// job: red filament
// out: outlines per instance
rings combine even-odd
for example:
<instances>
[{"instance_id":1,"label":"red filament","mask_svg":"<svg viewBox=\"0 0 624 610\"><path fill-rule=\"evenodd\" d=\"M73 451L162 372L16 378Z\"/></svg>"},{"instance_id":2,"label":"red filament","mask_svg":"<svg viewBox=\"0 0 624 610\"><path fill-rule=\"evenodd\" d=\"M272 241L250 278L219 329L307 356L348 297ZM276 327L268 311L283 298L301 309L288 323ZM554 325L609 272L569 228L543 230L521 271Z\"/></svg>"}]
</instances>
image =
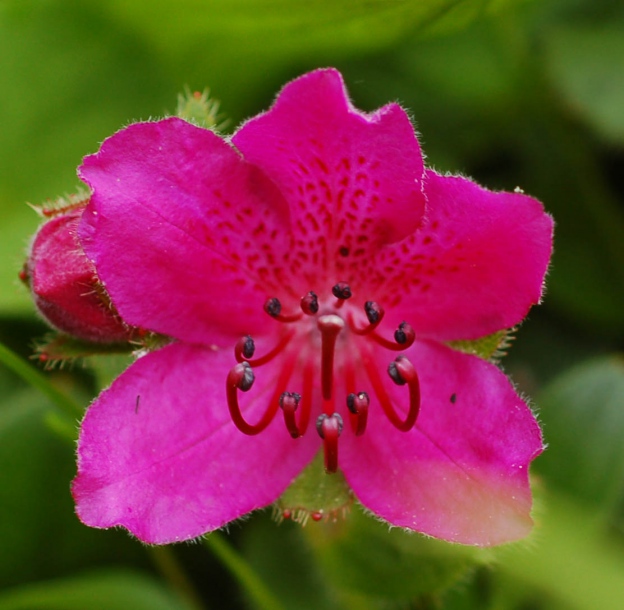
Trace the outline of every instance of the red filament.
<instances>
[{"instance_id":1,"label":"red filament","mask_svg":"<svg viewBox=\"0 0 624 610\"><path fill-rule=\"evenodd\" d=\"M416 336L412 327L406 322L402 322L394 333L394 342L387 339L381 336L376 333L372 333L371 336L378 344L387 349L395 351L401 351L409 348L414 343Z\"/></svg>"},{"instance_id":2,"label":"red filament","mask_svg":"<svg viewBox=\"0 0 624 610\"><path fill-rule=\"evenodd\" d=\"M278 342L273 349L263 356L253 359L252 358L255 352L255 344L250 336L242 337L237 343L235 347L235 357L238 362L247 362L252 366L258 367L270 361L283 351L293 337L293 332L282 334ZM253 348L250 347L250 341L253 345ZM246 356L246 354L251 354L251 356Z\"/></svg>"},{"instance_id":3,"label":"red filament","mask_svg":"<svg viewBox=\"0 0 624 610\"><path fill-rule=\"evenodd\" d=\"M377 369L371 361L366 359L364 361L364 365L374 389L376 396L380 403L385 414L393 425L399 430L405 432L409 431L415 424L420 408L420 394L419 381L415 369L409 360L404 356L399 356L394 362L401 375L409 389L409 405L408 412L405 419L401 419L397 413L387 392Z\"/></svg>"},{"instance_id":4,"label":"red filament","mask_svg":"<svg viewBox=\"0 0 624 610\"><path fill-rule=\"evenodd\" d=\"M256 435L263 431L272 421L279 407L280 388L285 387L293 371L294 363L289 366L283 367L274 392L264 413L256 424L249 424L243 416L238 399L238 390L245 392L252 388L255 377L249 363L243 362L232 368L228 374L226 382L226 393L229 411L233 422L240 431L248 435Z\"/></svg>"}]
</instances>

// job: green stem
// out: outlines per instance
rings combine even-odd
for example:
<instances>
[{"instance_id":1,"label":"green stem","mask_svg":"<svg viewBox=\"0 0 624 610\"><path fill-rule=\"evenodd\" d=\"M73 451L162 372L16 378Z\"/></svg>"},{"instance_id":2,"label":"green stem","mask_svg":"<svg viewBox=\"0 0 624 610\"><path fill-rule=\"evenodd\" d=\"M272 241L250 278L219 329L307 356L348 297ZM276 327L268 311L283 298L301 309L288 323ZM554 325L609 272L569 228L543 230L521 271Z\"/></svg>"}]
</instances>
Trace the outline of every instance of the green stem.
<instances>
[{"instance_id":1,"label":"green stem","mask_svg":"<svg viewBox=\"0 0 624 610\"><path fill-rule=\"evenodd\" d=\"M243 587L247 592L250 598L256 603L258 607L264 610L285 610L284 606L274 596L251 566L231 547L219 533L213 532L203 539L205 544L217 557Z\"/></svg>"},{"instance_id":2,"label":"green stem","mask_svg":"<svg viewBox=\"0 0 624 610\"><path fill-rule=\"evenodd\" d=\"M55 387L50 381L48 377L37 370L8 348L0 343L0 362L20 377L29 384L37 389L50 399L50 400L63 414L67 415L73 419L82 418L84 412L83 408L69 397Z\"/></svg>"},{"instance_id":3,"label":"green stem","mask_svg":"<svg viewBox=\"0 0 624 610\"><path fill-rule=\"evenodd\" d=\"M187 602L188 607L194 610L203 610L204 606L199 595L195 589L192 583L181 567L173 551L170 547L162 546L147 547L154 563L161 574L169 584L171 588L177 592L179 596Z\"/></svg>"}]
</instances>

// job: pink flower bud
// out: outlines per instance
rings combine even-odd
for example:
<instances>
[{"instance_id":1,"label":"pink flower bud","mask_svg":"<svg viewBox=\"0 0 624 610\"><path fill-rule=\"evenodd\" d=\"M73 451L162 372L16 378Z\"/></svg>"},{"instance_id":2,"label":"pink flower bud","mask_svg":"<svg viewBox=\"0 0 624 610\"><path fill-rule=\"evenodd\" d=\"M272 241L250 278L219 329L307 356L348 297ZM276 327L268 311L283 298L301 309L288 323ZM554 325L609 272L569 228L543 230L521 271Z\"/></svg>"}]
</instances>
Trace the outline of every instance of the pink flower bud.
<instances>
[{"instance_id":1,"label":"pink flower bud","mask_svg":"<svg viewBox=\"0 0 624 610\"><path fill-rule=\"evenodd\" d=\"M65 209L42 212L47 216L51 216L39 229L34 237L28 258L20 276L30 287L34 301L39 312L47 322L60 331L86 341L101 343L127 342L134 330L123 322L113 307L105 290L98 278L94 266L84 253L78 238L77 231L83 211L89 199L85 198L83 205L72 205Z\"/></svg>"}]
</instances>

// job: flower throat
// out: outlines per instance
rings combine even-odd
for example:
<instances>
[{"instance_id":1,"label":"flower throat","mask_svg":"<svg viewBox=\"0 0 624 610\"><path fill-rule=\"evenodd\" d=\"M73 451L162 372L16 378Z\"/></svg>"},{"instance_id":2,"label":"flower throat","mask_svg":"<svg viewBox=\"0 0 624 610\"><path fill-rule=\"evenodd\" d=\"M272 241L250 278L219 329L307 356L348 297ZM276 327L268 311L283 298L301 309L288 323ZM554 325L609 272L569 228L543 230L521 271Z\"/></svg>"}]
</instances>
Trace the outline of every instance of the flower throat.
<instances>
[{"instance_id":1,"label":"flower throat","mask_svg":"<svg viewBox=\"0 0 624 610\"><path fill-rule=\"evenodd\" d=\"M259 357L255 356L256 347L252 336L242 337L235 346L235 357L238 363L229 371L226 382L227 401L232 420L241 432L251 436L260 433L272 422L278 411L282 411L285 427L293 439L303 436L308 428L313 408L316 376L320 373L322 412L316 419L316 430L323 442L325 471L332 474L338 470L338 442L344 427L344 419L336 409L335 357L340 337L353 335L392 351L400 351L409 348L415 340L414 329L406 322L402 322L395 331L392 341L377 332L384 316L384 309L374 301L368 301L363 305L367 322L362 325L358 324L352 311L343 312L345 302L353 296L348 283L340 282L331 288L334 299L328 308L321 309L318 297L314 292L309 292L301 298L299 310L289 313L283 311L281 302L276 298L269 298L264 305L265 312L276 321L283 323L284 327L276 344L270 351ZM415 425L420 405L420 390L418 376L414 366L405 355L399 355L388 365L387 372L394 385L407 386L409 397L407 413L403 418L398 414L375 362L369 356L361 359L373 393L387 418L400 431L408 432ZM285 355L275 385L275 389L263 414L256 423L251 424L243 417L237 392L248 392L255 382L254 369L272 362L280 355ZM371 401L368 392L356 389L356 367L353 359L347 354L343 361L346 394L343 398L353 433L357 436L365 433ZM301 393L288 391L289 383L299 360L298 341L307 341L299 329L309 330L314 324L320 336L320 367L314 359L303 359ZM340 347L352 350L351 342L347 339Z\"/></svg>"}]
</instances>

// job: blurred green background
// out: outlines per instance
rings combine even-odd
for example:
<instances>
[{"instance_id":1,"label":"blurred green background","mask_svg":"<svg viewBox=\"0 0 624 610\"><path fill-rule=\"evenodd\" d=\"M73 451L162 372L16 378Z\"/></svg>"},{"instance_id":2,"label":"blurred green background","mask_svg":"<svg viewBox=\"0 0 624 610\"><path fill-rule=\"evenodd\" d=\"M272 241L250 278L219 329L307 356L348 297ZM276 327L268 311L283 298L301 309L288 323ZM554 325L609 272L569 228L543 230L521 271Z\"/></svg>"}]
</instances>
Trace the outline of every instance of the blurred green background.
<instances>
[{"instance_id":1,"label":"blurred green background","mask_svg":"<svg viewBox=\"0 0 624 610\"><path fill-rule=\"evenodd\" d=\"M274 525L267 512L234 527L213 544L149 549L119 531L100 532L83 527L74 516L68 485L73 476L76 421L60 412L34 387L0 364L0 610L316 608L355 609L621 610L624 606L624 75L624 3L619 0L155 0L3 0L0 9L0 341L28 359L35 339L46 332L16 276L38 219L25 202L36 204L77 189L76 167L106 136L132 121L174 113L179 91L211 88L233 130L242 119L266 108L285 81L312 68L331 65L341 69L356 106L368 110L398 99L412 113L431 167L470 175L488 187L512 190L517 186L542 200L558 224L545 304L531 312L503 366L538 409L550 449L534 464L537 529L527 542L488 551L456 547L383 527L357 513L342 527ZM85 406L118 363L100 359L93 365L54 372L47 380Z\"/></svg>"}]
</instances>

